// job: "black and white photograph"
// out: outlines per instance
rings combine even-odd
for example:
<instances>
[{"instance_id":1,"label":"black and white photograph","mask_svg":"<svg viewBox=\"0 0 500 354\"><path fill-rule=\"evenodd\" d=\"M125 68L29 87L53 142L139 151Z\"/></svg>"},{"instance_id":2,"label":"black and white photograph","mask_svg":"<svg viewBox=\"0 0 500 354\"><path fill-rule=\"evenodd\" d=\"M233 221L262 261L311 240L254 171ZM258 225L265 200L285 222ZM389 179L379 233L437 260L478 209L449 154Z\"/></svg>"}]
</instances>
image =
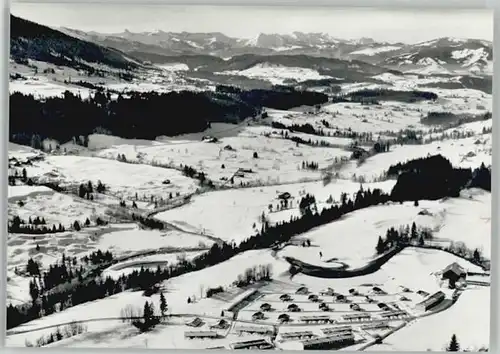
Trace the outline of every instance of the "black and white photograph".
<instances>
[{"instance_id":1,"label":"black and white photograph","mask_svg":"<svg viewBox=\"0 0 500 354\"><path fill-rule=\"evenodd\" d=\"M431 351L488 351L490 347L491 174L492 154L493 11L482 9L403 9L351 7L122 4L85 2L78 3L14 2L10 5L8 168L6 347L264 350Z\"/></svg>"}]
</instances>

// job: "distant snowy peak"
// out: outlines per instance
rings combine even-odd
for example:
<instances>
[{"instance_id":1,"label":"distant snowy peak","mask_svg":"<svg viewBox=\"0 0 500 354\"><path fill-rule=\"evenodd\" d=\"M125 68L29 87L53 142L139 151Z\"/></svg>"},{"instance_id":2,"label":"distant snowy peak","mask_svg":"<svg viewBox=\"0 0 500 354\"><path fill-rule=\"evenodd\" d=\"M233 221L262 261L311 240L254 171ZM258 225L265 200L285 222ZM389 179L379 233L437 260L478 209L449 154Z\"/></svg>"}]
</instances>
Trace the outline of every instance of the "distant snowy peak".
<instances>
[{"instance_id":1,"label":"distant snowy peak","mask_svg":"<svg viewBox=\"0 0 500 354\"><path fill-rule=\"evenodd\" d=\"M454 73L452 72L436 62L432 62L432 63L429 62L425 67L417 69L411 70L406 71L406 73L410 73L424 75L450 75Z\"/></svg>"},{"instance_id":2,"label":"distant snowy peak","mask_svg":"<svg viewBox=\"0 0 500 354\"><path fill-rule=\"evenodd\" d=\"M401 49L401 47L400 46L396 46L386 45L388 46L383 46L375 47L377 46L369 47L365 48L351 52L350 55L359 55L372 56L383 53L396 51L397 50Z\"/></svg>"},{"instance_id":3,"label":"distant snowy peak","mask_svg":"<svg viewBox=\"0 0 500 354\"><path fill-rule=\"evenodd\" d=\"M464 71L474 72L476 74L490 74L491 63L493 58L493 52L491 42L480 40L445 37L429 41L423 42L407 47L404 51L388 57L384 61L384 66L395 67L402 69L415 70L419 71L439 72L443 71L464 73Z\"/></svg>"},{"instance_id":4,"label":"distant snowy peak","mask_svg":"<svg viewBox=\"0 0 500 354\"><path fill-rule=\"evenodd\" d=\"M461 63L463 67L471 67L479 65L487 65L490 60L491 62L492 56L492 52L487 50L484 48L473 49L466 48L458 50L451 52L451 57L457 61L457 62Z\"/></svg>"}]
</instances>

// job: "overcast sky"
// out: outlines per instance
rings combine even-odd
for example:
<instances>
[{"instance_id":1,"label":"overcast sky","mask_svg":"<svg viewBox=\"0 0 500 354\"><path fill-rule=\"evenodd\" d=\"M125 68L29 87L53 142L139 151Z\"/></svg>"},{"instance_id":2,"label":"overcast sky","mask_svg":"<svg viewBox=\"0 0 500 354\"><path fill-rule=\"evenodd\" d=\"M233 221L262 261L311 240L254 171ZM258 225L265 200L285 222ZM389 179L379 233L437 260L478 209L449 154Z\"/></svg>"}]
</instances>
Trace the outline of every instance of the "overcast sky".
<instances>
[{"instance_id":1,"label":"overcast sky","mask_svg":"<svg viewBox=\"0 0 500 354\"><path fill-rule=\"evenodd\" d=\"M133 32L152 31L159 30L177 32L221 32L230 36L248 38L254 38L260 33L290 33L294 31L311 32L324 32L338 38L349 39L368 37L381 41L413 43L444 36L493 40L493 17L491 11L479 10L394 10L359 8L342 9L330 7L299 7L195 6L108 4L70 4L58 3L46 4L12 3L11 8L12 14L35 22L53 27L66 27L88 31L111 33L121 32L127 29Z\"/></svg>"}]
</instances>

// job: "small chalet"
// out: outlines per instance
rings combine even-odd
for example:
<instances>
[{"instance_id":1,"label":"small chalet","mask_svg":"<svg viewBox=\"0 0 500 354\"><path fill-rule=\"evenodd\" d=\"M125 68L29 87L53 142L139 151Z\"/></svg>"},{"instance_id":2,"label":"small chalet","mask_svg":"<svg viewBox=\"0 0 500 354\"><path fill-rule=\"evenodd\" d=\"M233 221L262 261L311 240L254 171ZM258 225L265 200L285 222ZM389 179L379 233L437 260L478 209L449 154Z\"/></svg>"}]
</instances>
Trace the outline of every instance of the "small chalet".
<instances>
[{"instance_id":1,"label":"small chalet","mask_svg":"<svg viewBox=\"0 0 500 354\"><path fill-rule=\"evenodd\" d=\"M312 294L308 296L308 300L312 301L313 302L318 302L320 301L319 297L315 294Z\"/></svg>"},{"instance_id":2,"label":"small chalet","mask_svg":"<svg viewBox=\"0 0 500 354\"><path fill-rule=\"evenodd\" d=\"M339 295L336 295L336 301L341 302L346 302L347 300L345 296L341 294L337 294Z\"/></svg>"},{"instance_id":3,"label":"small chalet","mask_svg":"<svg viewBox=\"0 0 500 354\"><path fill-rule=\"evenodd\" d=\"M187 326L194 327L200 327L205 323L198 317L197 317L190 322L186 324Z\"/></svg>"},{"instance_id":4,"label":"small chalet","mask_svg":"<svg viewBox=\"0 0 500 354\"><path fill-rule=\"evenodd\" d=\"M212 329L225 329L229 328L230 325L229 322L223 319L221 319L218 323L210 327Z\"/></svg>"},{"instance_id":5,"label":"small chalet","mask_svg":"<svg viewBox=\"0 0 500 354\"><path fill-rule=\"evenodd\" d=\"M375 294L381 295L385 295L386 293L385 291L378 287L373 287L372 290Z\"/></svg>"},{"instance_id":6,"label":"small chalet","mask_svg":"<svg viewBox=\"0 0 500 354\"><path fill-rule=\"evenodd\" d=\"M291 321L290 320L290 316L287 314L282 314L278 316L278 321L282 323L287 322Z\"/></svg>"},{"instance_id":7,"label":"small chalet","mask_svg":"<svg viewBox=\"0 0 500 354\"><path fill-rule=\"evenodd\" d=\"M218 142L218 139L216 137L208 136L203 136L202 141L205 142L214 143Z\"/></svg>"},{"instance_id":8,"label":"small chalet","mask_svg":"<svg viewBox=\"0 0 500 354\"><path fill-rule=\"evenodd\" d=\"M465 281L467 273L465 269L455 262L445 268L442 272L442 279L444 280L448 280L449 282L449 287L451 288L455 288L455 284L460 281L462 282Z\"/></svg>"},{"instance_id":9,"label":"small chalet","mask_svg":"<svg viewBox=\"0 0 500 354\"><path fill-rule=\"evenodd\" d=\"M265 303L260 306L261 311L271 311L272 308L270 304L269 303Z\"/></svg>"},{"instance_id":10,"label":"small chalet","mask_svg":"<svg viewBox=\"0 0 500 354\"><path fill-rule=\"evenodd\" d=\"M361 309L359 305L358 304L354 304L354 303L350 305L350 308L354 311L361 311Z\"/></svg>"},{"instance_id":11,"label":"small chalet","mask_svg":"<svg viewBox=\"0 0 500 354\"><path fill-rule=\"evenodd\" d=\"M326 303L322 302L319 305L319 309L324 311L328 311L329 310L329 306Z\"/></svg>"},{"instance_id":12,"label":"small chalet","mask_svg":"<svg viewBox=\"0 0 500 354\"><path fill-rule=\"evenodd\" d=\"M279 194L278 199L285 200L287 200L291 198L291 194L289 192L286 192Z\"/></svg>"},{"instance_id":13,"label":"small chalet","mask_svg":"<svg viewBox=\"0 0 500 354\"><path fill-rule=\"evenodd\" d=\"M309 291L307 287L300 287L296 292L296 294L305 295L309 293Z\"/></svg>"},{"instance_id":14,"label":"small chalet","mask_svg":"<svg viewBox=\"0 0 500 354\"><path fill-rule=\"evenodd\" d=\"M252 320L260 320L264 319L264 315L263 313L259 311L259 312L254 313L252 316Z\"/></svg>"},{"instance_id":15,"label":"small chalet","mask_svg":"<svg viewBox=\"0 0 500 354\"><path fill-rule=\"evenodd\" d=\"M324 290L320 292L320 295L331 296L333 296L335 292L334 291L332 288L327 288L327 290Z\"/></svg>"},{"instance_id":16,"label":"small chalet","mask_svg":"<svg viewBox=\"0 0 500 354\"><path fill-rule=\"evenodd\" d=\"M300 312L301 310L298 305L294 304L291 304L287 307L288 311L293 312Z\"/></svg>"},{"instance_id":17,"label":"small chalet","mask_svg":"<svg viewBox=\"0 0 500 354\"><path fill-rule=\"evenodd\" d=\"M282 301L291 301L292 299L290 295L288 294L285 294L281 295L279 299Z\"/></svg>"},{"instance_id":18,"label":"small chalet","mask_svg":"<svg viewBox=\"0 0 500 354\"><path fill-rule=\"evenodd\" d=\"M377 306L382 310L389 311L390 309L388 305L384 303L378 303Z\"/></svg>"}]
</instances>

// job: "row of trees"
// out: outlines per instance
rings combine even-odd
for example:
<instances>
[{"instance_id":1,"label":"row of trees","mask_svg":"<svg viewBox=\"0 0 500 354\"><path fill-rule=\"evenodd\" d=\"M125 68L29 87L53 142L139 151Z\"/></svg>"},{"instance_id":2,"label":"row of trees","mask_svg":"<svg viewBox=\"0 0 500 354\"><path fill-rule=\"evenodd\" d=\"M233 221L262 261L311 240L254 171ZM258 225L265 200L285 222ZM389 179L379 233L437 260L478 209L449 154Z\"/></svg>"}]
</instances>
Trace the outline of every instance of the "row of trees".
<instances>
[{"instance_id":1,"label":"row of trees","mask_svg":"<svg viewBox=\"0 0 500 354\"><path fill-rule=\"evenodd\" d=\"M57 327L55 332L42 336L35 341L35 344L28 341L25 342L26 347L42 347L52 343L84 333L87 331L87 327L80 323L73 322L73 323L67 325L62 327L63 328Z\"/></svg>"},{"instance_id":2,"label":"row of trees","mask_svg":"<svg viewBox=\"0 0 500 354\"><path fill-rule=\"evenodd\" d=\"M420 245L424 245L425 241L432 239L432 234L429 229L422 228L418 228L414 221L411 226L410 225L402 226L398 231L393 227L387 230L385 237L379 236L376 247L376 254L382 254L394 247L404 245L416 244Z\"/></svg>"},{"instance_id":3,"label":"row of trees","mask_svg":"<svg viewBox=\"0 0 500 354\"><path fill-rule=\"evenodd\" d=\"M61 232L65 232L65 227L60 223L57 227L54 223L52 226L53 227L47 226L45 219L37 217L33 219L30 217L28 221L20 218L20 217L16 215L8 222L8 232L11 233L36 234L44 234Z\"/></svg>"},{"instance_id":4,"label":"row of trees","mask_svg":"<svg viewBox=\"0 0 500 354\"><path fill-rule=\"evenodd\" d=\"M94 189L94 187L91 181L89 181L85 184L83 183L79 185L78 190L78 196L81 198L85 198L89 200L93 200L93 195L94 191L98 193L103 193L106 191L106 187L99 179Z\"/></svg>"}]
</instances>

